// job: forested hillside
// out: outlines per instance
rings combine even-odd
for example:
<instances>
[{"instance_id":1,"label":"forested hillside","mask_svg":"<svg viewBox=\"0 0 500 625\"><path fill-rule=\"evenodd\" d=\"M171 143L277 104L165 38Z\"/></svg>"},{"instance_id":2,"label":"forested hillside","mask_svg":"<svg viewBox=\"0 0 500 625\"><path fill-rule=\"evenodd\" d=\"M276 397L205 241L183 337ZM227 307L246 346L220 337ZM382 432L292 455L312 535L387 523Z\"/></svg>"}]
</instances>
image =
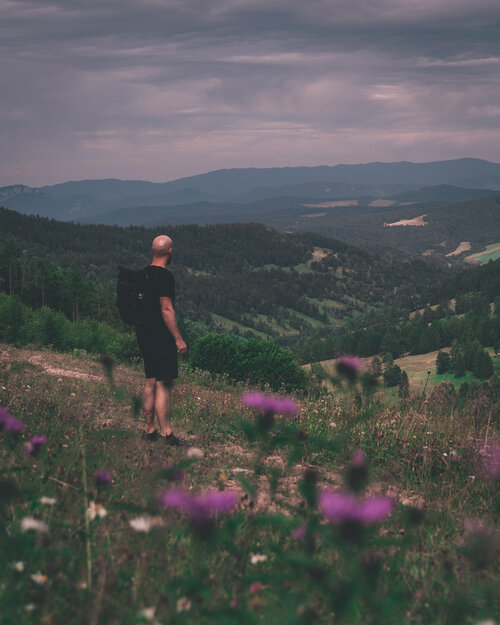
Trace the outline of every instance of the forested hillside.
<instances>
[{"instance_id":1,"label":"forested hillside","mask_svg":"<svg viewBox=\"0 0 500 625\"><path fill-rule=\"evenodd\" d=\"M431 293L429 301L435 304L405 318L398 318L394 315L381 316L373 312L347 320L338 328L319 328L305 331L295 338L283 337L280 342L293 348L302 362L312 362L326 360L339 353L354 353L360 356L384 355L394 359L409 354L423 354L451 346L455 361L448 364L452 368L456 366L460 370L471 369L479 347L491 347L496 354L500 351L500 259L486 265L465 271L442 284Z\"/></svg>"},{"instance_id":2,"label":"forested hillside","mask_svg":"<svg viewBox=\"0 0 500 625\"><path fill-rule=\"evenodd\" d=\"M228 224L204 227L196 226L166 227L175 244L173 269L178 283L178 305L189 319L207 328L222 326L242 335L255 329L269 336L296 333L302 329L329 325L363 312L385 308L408 311L426 303L422 296L439 279L448 276L448 269L390 250L375 254L317 234L284 234L260 224ZM85 316L116 322L114 303L114 286L118 264L140 267L150 262L150 242L162 230L131 227L83 226L20 214L4 209L0 213L1 225L0 273L5 293L20 295L22 301L33 307L48 305L75 319Z\"/></svg>"},{"instance_id":3,"label":"forested hillside","mask_svg":"<svg viewBox=\"0 0 500 625\"><path fill-rule=\"evenodd\" d=\"M249 204L200 202L186 205L133 206L112 211L98 217L81 218L81 222L96 222L108 224L157 226L164 223L179 224L191 223L208 224L227 222L258 221L283 231L292 232L313 231L357 246L370 247L392 247L407 252L444 258L455 251L462 241L469 242L471 252L479 252L487 245L500 242L500 194L448 203L440 200L419 200L397 203L391 206L374 204L371 197L350 202L337 201L325 202L317 197L284 197L259 200ZM402 220L410 220L423 216L424 226L387 226ZM455 261L455 257L447 257L449 262Z\"/></svg>"},{"instance_id":4,"label":"forested hillside","mask_svg":"<svg viewBox=\"0 0 500 625\"><path fill-rule=\"evenodd\" d=\"M135 339L118 317L115 302L115 283L118 264L139 267L149 263L151 240L165 230L174 239L174 262L171 266L178 283L177 308L181 325L191 343L210 332L227 334L233 352L242 340L254 337L273 340L281 347L290 348L302 364L330 359L341 353L354 353L360 356L382 355L389 371L391 360L409 354L420 354L451 347L451 356L441 355L440 367L461 375L468 371L485 380L493 374L492 364L484 348L500 350L500 260L455 274L445 265L387 249L376 253L354 247L319 234L306 233L284 234L261 224L226 224L207 226L174 226L158 229L85 226L22 215L1 208L0 261L0 315L3 326L0 339L11 342L49 344L61 349L81 349L99 353L110 351L123 359L136 355ZM248 349L274 352L270 344L248 342ZM207 342L211 349L220 349L219 342ZM419 307L423 312L409 315Z\"/></svg>"}]
</instances>

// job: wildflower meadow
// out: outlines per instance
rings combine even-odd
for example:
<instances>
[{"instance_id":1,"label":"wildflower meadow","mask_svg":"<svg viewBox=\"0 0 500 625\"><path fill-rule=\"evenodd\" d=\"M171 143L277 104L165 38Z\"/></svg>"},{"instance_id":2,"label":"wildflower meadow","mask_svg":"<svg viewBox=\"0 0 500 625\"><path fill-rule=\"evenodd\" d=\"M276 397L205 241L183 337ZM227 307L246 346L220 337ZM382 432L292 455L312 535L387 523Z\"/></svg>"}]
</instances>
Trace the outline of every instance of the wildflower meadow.
<instances>
[{"instance_id":1,"label":"wildflower meadow","mask_svg":"<svg viewBox=\"0 0 500 625\"><path fill-rule=\"evenodd\" d=\"M499 528L500 496L499 398L485 392L461 402L431 401L431 393L405 396L387 403L377 381L355 356L341 357L331 387L293 397L185 370L173 392L172 424L186 444L178 449L141 439L141 372L106 359L66 357L66 369L47 370L12 349L0 363L0 550L1 557L0 618L2 625L55 624L238 624L489 625L500 622Z\"/></svg>"}]
</instances>

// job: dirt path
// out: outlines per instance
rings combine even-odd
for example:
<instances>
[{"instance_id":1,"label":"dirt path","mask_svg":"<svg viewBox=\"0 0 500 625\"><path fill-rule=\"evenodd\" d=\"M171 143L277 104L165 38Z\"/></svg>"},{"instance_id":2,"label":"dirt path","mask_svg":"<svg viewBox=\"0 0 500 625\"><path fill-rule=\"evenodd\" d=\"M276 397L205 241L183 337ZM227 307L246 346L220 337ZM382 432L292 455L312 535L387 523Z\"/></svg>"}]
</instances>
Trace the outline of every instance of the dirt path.
<instances>
[{"instance_id":1,"label":"dirt path","mask_svg":"<svg viewBox=\"0 0 500 625\"><path fill-rule=\"evenodd\" d=\"M105 382L105 377L96 375L82 369L86 368L88 369L88 364L82 361L82 368L74 369L74 357L72 360L72 368L70 369L63 365L68 361L68 355L47 351L34 351L26 349L19 349L9 346L0 351L0 362L20 361L24 361L40 367L49 375L60 377L67 377L98 382Z\"/></svg>"},{"instance_id":2,"label":"dirt path","mask_svg":"<svg viewBox=\"0 0 500 625\"><path fill-rule=\"evenodd\" d=\"M290 506L296 506L301 499L298 485L307 469L316 469L320 475L319 488L342 489L342 468L326 470L321 466L313 467L304 458L287 470L285 458L278 453L265 459L265 464L272 466L282 475L278 480L276 497L272 496L268 477L254 475L256 453L253 446L248 446L233 436L226 436L222 442L215 441L201 430L189 433L183 430L182 418L177 424L176 432L186 443L183 453L187 453L190 446L202 448L204 456L211 459L219 466L224 466L225 488L233 488L240 493L242 505L255 511L266 510L274 513L278 512L288 515ZM70 354L63 354L49 350L33 350L0 344L0 363L28 363L40 369L40 373L59 379L63 378L107 384L106 376L97 374L95 370L102 370L101 364L90 358L80 358ZM136 432L138 436L143 426L142 419L133 416L129 410L124 410L123 401L118 401L113 393L79 397L78 392L72 393L70 401L75 404L75 413L79 411L93 416L95 426L100 429L115 428L125 428ZM217 406L217 411L228 414L243 410L239 395L222 390L204 387L190 381L178 383L174 390L174 422L176 405L210 418L210 406ZM115 383L126 385L128 393L139 395L143 384L142 374L120 364L115 371ZM254 500L240 481L239 476L255 479L256 495ZM390 485L373 484L371 492L389 493ZM218 481L210 485L218 488ZM397 497L403 502L401 492ZM187 431L191 430L192 426L187 425Z\"/></svg>"}]
</instances>

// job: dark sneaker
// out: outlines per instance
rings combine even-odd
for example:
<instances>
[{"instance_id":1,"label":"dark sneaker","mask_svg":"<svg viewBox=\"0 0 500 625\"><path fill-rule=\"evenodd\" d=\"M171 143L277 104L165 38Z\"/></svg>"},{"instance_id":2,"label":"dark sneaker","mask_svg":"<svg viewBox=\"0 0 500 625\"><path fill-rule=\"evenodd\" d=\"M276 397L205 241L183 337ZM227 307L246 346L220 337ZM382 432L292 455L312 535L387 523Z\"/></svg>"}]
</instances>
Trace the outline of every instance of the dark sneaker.
<instances>
[{"instance_id":1,"label":"dark sneaker","mask_svg":"<svg viewBox=\"0 0 500 625\"><path fill-rule=\"evenodd\" d=\"M155 430L154 432L150 433L146 432L144 429L141 434L141 439L144 440L151 442L154 442L158 440L159 436L158 432Z\"/></svg>"},{"instance_id":2,"label":"dark sneaker","mask_svg":"<svg viewBox=\"0 0 500 625\"><path fill-rule=\"evenodd\" d=\"M182 446L183 442L172 433L165 437L165 444L168 446Z\"/></svg>"}]
</instances>

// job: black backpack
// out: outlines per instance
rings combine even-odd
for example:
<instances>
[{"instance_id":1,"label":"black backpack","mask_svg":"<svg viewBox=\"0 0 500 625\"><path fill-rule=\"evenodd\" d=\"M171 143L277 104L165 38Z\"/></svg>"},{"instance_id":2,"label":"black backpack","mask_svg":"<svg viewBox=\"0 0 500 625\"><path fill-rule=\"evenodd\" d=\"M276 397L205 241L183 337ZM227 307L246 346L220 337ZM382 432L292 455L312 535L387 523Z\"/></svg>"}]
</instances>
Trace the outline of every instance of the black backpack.
<instances>
[{"instance_id":1,"label":"black backpack","mask_svg":"<svg viewBox=\"0 0 500 625\"><path fill-rule=\"evenodd\" d=\"M134 270L119 266L118 269L119 273L117 283L117 306L121 318L126 324L137 326L142 324L147 320L151 287L150 288L151 279L147 267L142 269Z\"/></svg>"}]
</instances>

